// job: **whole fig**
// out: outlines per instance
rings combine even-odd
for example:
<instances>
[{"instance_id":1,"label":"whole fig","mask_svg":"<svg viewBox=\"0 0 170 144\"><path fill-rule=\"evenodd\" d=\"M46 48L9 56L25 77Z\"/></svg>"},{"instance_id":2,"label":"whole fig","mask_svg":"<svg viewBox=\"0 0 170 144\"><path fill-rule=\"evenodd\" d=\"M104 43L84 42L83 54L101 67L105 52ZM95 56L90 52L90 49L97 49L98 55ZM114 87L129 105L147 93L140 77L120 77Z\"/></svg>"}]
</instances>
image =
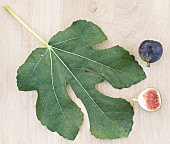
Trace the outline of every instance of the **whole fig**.
<instances>
[{"instance_id":1,"label":"whole fig","mask_svg":"<svg viewBox=\"0 0 170 144\"><path fill-rule=\"evenodd\" d=\"M142 60L145 60L143 61L147 62L147 67L150 67L150 63L153 63L159 60L161 57L163 53L163 49L161 43L157 42L159 41L150 40L146 40L142 42L139 48L139 54Z\"/></svg>"}]
</instances>

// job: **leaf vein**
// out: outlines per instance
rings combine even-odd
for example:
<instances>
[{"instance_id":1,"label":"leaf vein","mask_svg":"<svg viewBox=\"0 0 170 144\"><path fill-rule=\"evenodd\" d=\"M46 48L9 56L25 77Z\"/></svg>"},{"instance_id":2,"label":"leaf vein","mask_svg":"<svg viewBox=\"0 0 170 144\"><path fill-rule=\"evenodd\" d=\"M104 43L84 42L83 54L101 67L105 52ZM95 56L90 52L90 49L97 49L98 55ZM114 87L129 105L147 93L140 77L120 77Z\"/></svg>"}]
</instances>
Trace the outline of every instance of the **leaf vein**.
<instances>
[{"instance_id":1,"label":"leaf vein","mask_svg":"<svg viewBox=\"0 0 170 144\"><path fill-rule=\"evenodd\" d=\"M62 109L59 101L57 97L54 85L54 83L53 78L54 80L53 75L53 64L52 59L51 52L50 50L50 54L51 68L51 75L52 87L54 95L58 104L61 111L66 124L68 127L67 121L65 117L64 113Z\"/></svg>"},{"instance_id":2,"label":"leaf vein","mask_svg":"<svg viewBox=\"0 0 170 144\"><path fill-rule=\"evenodd\" d=\"M96 106L106 118L112 122L113 124L114 125L122 132L121 128L116 125L113 120L108 117L97 104L93 99L91 96L83 86L77 78L67 66L63 61L55 52L53 49L51 49L52 51L64 66L70 73L80 86L85 92L93 102Z\"/></svg>"}]
</instances>

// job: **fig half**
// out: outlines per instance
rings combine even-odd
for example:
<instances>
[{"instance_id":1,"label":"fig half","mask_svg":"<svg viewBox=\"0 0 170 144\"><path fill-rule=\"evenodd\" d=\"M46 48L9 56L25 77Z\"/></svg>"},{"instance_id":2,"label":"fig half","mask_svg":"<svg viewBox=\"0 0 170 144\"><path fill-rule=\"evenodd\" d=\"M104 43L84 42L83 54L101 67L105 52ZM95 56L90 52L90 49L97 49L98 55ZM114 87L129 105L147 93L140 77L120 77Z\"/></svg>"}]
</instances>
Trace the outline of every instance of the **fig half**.
<instances>
[{"instance_id":1,"label":"fig half","mask_svg":"<svg viewBox=\"0 0 170 144\"><path fill-rule=\"evenodd\" d=\"M133 98L133 101L137 101L142 108L147 111L157 111L161 106L161 97L160 93L157 89L153 88L147 88L143 90L138 96L138 98Z\"/></svg>"}]
</instances>

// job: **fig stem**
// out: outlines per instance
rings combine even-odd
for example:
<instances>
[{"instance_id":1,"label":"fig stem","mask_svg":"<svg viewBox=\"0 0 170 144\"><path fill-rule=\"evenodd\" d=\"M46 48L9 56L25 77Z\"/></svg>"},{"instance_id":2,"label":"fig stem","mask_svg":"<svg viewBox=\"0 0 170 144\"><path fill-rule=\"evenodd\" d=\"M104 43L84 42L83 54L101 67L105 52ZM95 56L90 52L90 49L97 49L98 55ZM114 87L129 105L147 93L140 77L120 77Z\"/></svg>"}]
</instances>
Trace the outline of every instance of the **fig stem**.
<instances>
[{"instance_id":1,"label":"fig stem","mask_svg":"<svg viewBox=\"0 0 170 144\"><path fill-rule=\"evenodd\" d=\"M131 99L135 102L138 102L138 98L133 97L133 99Z\"/></svg>"},{"instance_id":2,"label":"fig stem","mask_svg":"<svg viewBox=\"0 0 170 144\"><path fill-rule=\"evenodd\" d=\"M150 67L150 62L147 62L147 65L145 66Z\"/></svg>"},{"instance_id":3,"label":"fig stem","mask_svg":"<svg viewBox=\"0 0 170 144\"><path fill-rule=\"evenodd\" d=\"M7 5L4 7L7 12L12 16L23 26L33 35L45 46L48 48L50 48L50 47L46 41L42 39L39 35L32 30L18 15L17 17L17 14Z\"/></svg>"}]
</instances>

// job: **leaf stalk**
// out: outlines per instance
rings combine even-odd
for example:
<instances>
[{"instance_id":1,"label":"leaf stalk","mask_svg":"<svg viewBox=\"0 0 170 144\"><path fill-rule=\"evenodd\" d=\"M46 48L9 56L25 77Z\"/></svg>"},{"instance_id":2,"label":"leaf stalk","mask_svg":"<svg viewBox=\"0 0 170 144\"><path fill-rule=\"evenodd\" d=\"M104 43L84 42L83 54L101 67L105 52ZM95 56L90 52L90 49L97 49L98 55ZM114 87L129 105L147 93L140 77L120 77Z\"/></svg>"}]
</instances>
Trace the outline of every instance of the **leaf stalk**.
<instances>
[{"instance_id":1,"label":"leaf stalk","mask_svg":"<svg viewBox=\"0 0 170 144\"><path fill-rule=\"evenodd\" d=\"M49 46L48 43L44 40L36 33L21 19L18 15L17 17L17 14L7 5L4 7L7 12L13 17L23 26L33 35L45 46L48 48L51 48L50 44Z\"/></svg>"}]
</instances>

